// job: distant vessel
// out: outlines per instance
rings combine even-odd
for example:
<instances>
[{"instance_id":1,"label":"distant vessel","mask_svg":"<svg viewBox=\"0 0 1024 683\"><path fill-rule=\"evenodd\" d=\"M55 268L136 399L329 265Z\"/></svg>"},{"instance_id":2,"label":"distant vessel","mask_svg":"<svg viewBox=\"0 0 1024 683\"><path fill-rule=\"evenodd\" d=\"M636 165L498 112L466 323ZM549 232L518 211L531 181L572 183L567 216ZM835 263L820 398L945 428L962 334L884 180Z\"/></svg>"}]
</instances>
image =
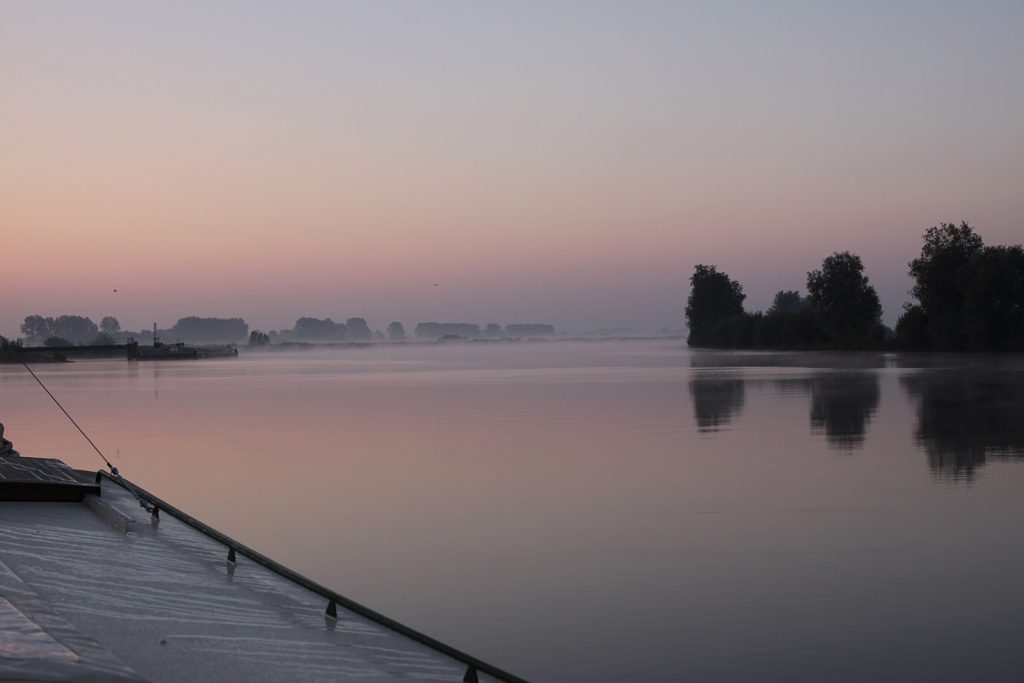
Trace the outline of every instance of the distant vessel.
<instances>
[{"instance_id":1,"label":"distant vessel","mask_svg":"<svg viewBox=\"0 0 1024 683\"><path fill-rule=\"evenodd\" d=\"M188 346L181 342L170 345L156 342L153 346L149 347L136 344L130 345L128 349L128 360L181 360L236 356L238 355L237 348L229 345L221 346L204 346L200 347Z\"/></svg>"},{"instance_id":2,"label":"distant vessel","mask_svg":"<svg viewBox=\"0 0 1024 683\"><path fill-rule=\"evenodd\" d=\"M130 343L127 350L128 360L189 360L207 358L238 356L237 347L230 345L187 346L183 341L168 345L160 341L157 332L157 326L154 322L153 329L153 346L141 346L136 342Z\"/></svg>"}]
</instances>

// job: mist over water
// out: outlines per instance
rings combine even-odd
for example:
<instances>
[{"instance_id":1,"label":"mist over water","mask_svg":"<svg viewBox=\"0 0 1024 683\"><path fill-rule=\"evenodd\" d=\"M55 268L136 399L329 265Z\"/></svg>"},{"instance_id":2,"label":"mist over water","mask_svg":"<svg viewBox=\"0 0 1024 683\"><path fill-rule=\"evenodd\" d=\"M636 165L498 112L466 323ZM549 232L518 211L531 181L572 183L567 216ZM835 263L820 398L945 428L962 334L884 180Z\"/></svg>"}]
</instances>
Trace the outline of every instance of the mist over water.
<instances>
[{"instance_id":1,"label":"mist over water","mask_svg":"<svg viewBox=\"0 0 1024 683\"><path fill-rule=\"evenodd\" d=\"M88 361L34 368L125 476L250 546L362 603L531 680L833 680L1021 680L1024 676L1023 550L1018 541L1024 526L1024 360L1020 356L693 352L674 342L411 345L328 351L251 353L232 360L187 363ZM21 367L0 365L0 419L23 456L59 457L74 466L96 470L100 461Z\"/></svg>"}]
</instances>

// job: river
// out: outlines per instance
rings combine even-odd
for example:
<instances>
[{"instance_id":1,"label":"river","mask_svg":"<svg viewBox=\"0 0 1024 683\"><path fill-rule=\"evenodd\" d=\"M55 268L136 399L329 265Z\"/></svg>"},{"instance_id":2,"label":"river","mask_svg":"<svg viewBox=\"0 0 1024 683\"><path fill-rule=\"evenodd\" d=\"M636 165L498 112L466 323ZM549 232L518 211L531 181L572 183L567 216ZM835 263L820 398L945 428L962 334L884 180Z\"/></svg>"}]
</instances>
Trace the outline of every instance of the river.
<instances>
[{"instance_id":1,"label":"river","mask_svg":"<svg viewBox=\"0 0 1024 683\"><path fill-rule=\"evenodd\" d=\"M125 476L226 533L360 602L521 676L538 681L1024 680L1024 356L732 353L687 350L679 340L656 341L390 345L337 351L245 352L237 359L146 363L100 360L34 367L41 378ZM0 420L22 455L61 458L73 466L96 470L102 462L23 369L0 365Z\"/></svg>"}]
</instances>

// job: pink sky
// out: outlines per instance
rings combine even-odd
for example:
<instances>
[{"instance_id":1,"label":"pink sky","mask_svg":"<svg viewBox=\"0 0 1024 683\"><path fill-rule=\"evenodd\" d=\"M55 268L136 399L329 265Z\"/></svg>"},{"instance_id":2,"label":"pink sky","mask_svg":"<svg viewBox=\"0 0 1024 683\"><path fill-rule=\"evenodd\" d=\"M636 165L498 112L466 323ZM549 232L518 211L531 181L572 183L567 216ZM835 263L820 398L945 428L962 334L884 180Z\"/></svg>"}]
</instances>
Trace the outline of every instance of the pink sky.
<instances>
[{"instance_id":1,"label":"pink sky","mask_svg":"<svg viewBox=\"0 0 1024 683\"><path fill-rule=\"evenodd\" d=\"M765 308L776 289L802 287L806 271L837 249L860 252L892 324L907 294L906 262L919 252L921 232L940 221L969 219L989 243L1019 243L1024 233L1024 49L1019 37L1024 11L1017 3L861 5L828 9L805 5L576 4L290 3L145 5L5 2L0 4L0 61L4 66L4 105L0 110L0 234L7 291L0 301L0 333L13 337L28 314L116 315L127 329L170 324L183 315L240 316L263 330L289 327L299 315L366 318L374 329L398 321L549 322L568 332L604 327L679 328L693 264L715 263L745 285L749 309Z\"/></svg>"}]
</instances>

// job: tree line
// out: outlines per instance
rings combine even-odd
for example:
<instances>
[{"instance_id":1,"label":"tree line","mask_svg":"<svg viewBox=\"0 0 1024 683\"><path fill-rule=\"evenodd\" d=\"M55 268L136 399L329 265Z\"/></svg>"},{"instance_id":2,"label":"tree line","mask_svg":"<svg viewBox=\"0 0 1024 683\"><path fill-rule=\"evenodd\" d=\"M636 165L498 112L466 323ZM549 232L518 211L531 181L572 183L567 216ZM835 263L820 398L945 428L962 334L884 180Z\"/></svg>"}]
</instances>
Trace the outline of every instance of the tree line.
<instances>
[{"instance_id":1,"label":"tree line","mask_svg":"<svg viewBox=\"0 0 1024 683\"><path fill-rule=\"evenodd\" d=\"M78 344L86 344L103 345L116 343L122 332L119 321L113 316L105 316L98 325L90 318L77 315L63 315L55 317L45 317L38 315L30 315L25 318L20 328L25 340L32 344L42 343L48 346L68 346Z\"/></svg>"},{"instance_id":2,"label":"tree line","mask_svg":"<svg viewBox=\"0 0 1024 683\"><path fill-rule=\"evenodd\" d=\"M117 318L113 316L104 316L98 326L90 317L75 315L62 315L55 317L46 317L38 315L28 315L20 327L25 342L32 345L57 346L88 345L106 345L125 342L129 339L152 340L153 331L146 329L135 331L123 330ZM165 340L180 339L201 343L234 342L245 338L249 332L249 327L242 318L207 318L189 316L179 319L170 329L157 329L157 335Z\"/></svg>"},{"instance_id":3,"label":"tree line","mask_svg":"<svg viewBox=\"0 0 1024 683\"><path fill-rule=\"evenodd\" d=\"M372 330L364 318L351 317L342 322L305 316L298 318L292 328L268 331L252 330L244 319L188 316L178 320L172 327L155 331L164 342L178 340L194 343L236 343L247 339L254 346L283 342L337 342L400 341L406 339L406 330L400 321L391 322L384 331ZM154 331L147 329L136 331L123 330L116 316L105 316L98 325L91 318L77 315L62 315L54 317L31 315L25 318L21 326L24 343L36 346L106 345L125 342L130 339L151 344ZM445 323L427 322L417 324L414 334L421 339L435 339L448 335L471 337L534 336L554 335L555 327L545 324L510 324L505 327L491 322L482 331L480 325L469 323Z\"/></svg>"},{"instance_id":4,"label":"tree line","mask_svg":"<svg viewBox=\"0 0 1024 683\"><path fill-rule=\"evenodd\" d=\"M395 321L388 324L386 334L380 330L372 331L363 318L349 318L343 323L337 323L329 318L323 319L303 317L298 319L291 330L271 331L267 333L257 331L252 334L258 336L258 344L267 344L279 341L323 342L384 340L401 341L408 337L402 322ZM499 323L489 323L483 329L479 324L460 322L421 322L415 326L413 333L418 339L431 340L454 336L467 338L494 337L550 336L556 333L553 325L534 323L521 323L509 324L503 328Z\"/></svg>"},{"instance_id":5,"label":"tree line","mask_svg":"<svg viewBox=\"0 0 1024 683\"><path fill-rule=\"evenodd\" d=\"M982 239L967 222L959 224L944 223L926 230L921 255L909 263L909 273L916 283L911 291L916 303L906 303L894 330L881 324L882 308L858 255L839 251L825 258L820 268L806 273L806 296L795 290L778 291L766 312L746 312L743 305L746 296L740 283L712 265L698 264L690 278L691 290L684 313L689 327L689 346L722 348L912 350L958 351L1024 351L1024 248L1020 246L985 246Z\"/></svg>"}]
</instances>

